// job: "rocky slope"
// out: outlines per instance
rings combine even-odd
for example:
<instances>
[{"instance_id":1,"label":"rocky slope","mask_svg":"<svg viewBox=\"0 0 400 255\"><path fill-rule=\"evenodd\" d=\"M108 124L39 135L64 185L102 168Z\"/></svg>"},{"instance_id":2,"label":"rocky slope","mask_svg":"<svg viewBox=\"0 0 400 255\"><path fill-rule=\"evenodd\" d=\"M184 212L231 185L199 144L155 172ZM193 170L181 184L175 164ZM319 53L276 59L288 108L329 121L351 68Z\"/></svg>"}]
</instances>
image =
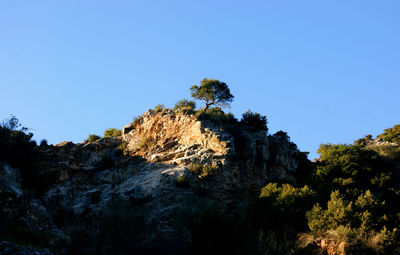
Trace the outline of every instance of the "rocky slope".
<instances>
[{"instance_id":1,"label":"rocky slope","mask_svg":"<svg viewBox=\"0 0 400 255\"><path fill-rule=\"evenodd\" d=\"M105 250L97 246L102 242L123 242L121 246L139 252L143 252L150 247L174 244L165 254L181 253L190 241L190 232L179 224L183 208L195 207L199 201L216 201L220 208L234 211L244 198L256 194L267 182L279 180L294 183L293 174L298 166L294 155L297 147L282 136L268 136L265 131L256 131L249 127L232 124L223 124L210 121L199 121L196 117L171 112L157 113L149 111L132 123L124 127L122 137L112 137L104 138L92 143L75 144L70 141L42 148L42 166L41 175L48 180L48 186L40 196L30 196L28 191L21 190L18 170L3 164L0 176L1 213L11 222L17 222L19 226L30 230L33 236L38 235L49 241L55 247L74 242L74 236L81 236L86 244L76 248L81 252L95 254ZM118 219L114 221L110 221L115 210L126 210L131 211L134 207L134 227L145 230L127 240L111 240L105 227L118 226L121 232L127 225ZM58 253L66 253L61 248Z\"/></svg>"}]
</instances>

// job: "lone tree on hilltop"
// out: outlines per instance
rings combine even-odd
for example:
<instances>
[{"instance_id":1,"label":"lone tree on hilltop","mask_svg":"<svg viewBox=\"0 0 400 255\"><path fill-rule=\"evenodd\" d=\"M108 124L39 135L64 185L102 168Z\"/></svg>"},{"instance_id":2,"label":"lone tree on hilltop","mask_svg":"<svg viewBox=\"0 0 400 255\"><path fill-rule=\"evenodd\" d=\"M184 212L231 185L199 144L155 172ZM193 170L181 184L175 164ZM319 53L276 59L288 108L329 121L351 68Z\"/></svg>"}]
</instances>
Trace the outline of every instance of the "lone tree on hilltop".
<instances>
[{"instance_id":1,"label":"lone tree on hilltop","mask_svg":"<svg viewBox=\"0 0 400 255\"><path fill-rule=\"evenodd\" d=\"M211 105L215 105L223 107L229 107L229 105L233 100L234 96L230 93L230 89L228 88L227 84L218 80L205 78L200 82L200 86L194 85L190 88L192 97L198 100L204 100L206 105L203 111L206 111Z\"/></svg>"}]
</instances>

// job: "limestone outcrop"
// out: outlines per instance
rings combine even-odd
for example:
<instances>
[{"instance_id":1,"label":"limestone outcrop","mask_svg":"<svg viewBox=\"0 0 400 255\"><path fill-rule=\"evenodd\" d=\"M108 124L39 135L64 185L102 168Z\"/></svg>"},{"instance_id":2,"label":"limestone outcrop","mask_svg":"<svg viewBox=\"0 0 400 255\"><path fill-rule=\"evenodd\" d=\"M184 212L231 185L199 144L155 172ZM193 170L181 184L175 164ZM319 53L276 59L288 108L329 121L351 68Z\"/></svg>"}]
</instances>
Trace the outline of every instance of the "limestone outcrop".
<instances>
[{"instance_id":1,"label":"limestone outcrop","mask_svg":"<svg viewBox=\"0 0 400 255\"><path fill-rule=\"evenodd\" d=\"M91 241L101 242L104 232L94 219L104 218L117 201L127 201L141 215L146 215L141 221L146 227L145 234L139 238L141 244L154 244L160 240L173 242L176 237L180 240L171 254L176 253L190 241L190 236L187 230L176 227L179 211L202 199L217 201L220 207L234 209L247 196L257 194L261 188L269 182L279 180L295 183L293 175L297 167L297 162L294 156L297 147L285 138L267 135L266 131L255 131L248 127L237 124L223 124L205 120L201 121L194 116L169 112L163 113L156 113L149 111L132 123L124 127L122 137L107 137L91 143L76 144L67 142L41 148L43 168L40 173L44 176L50 177L47 190L38 198L30 199L24 198L25 203L30 209L20 217L27 227L46 235L53 242L68 241L71 237L71 225L79 229L82 227L90 231ZM22 196L16 171L5 167L0 178L0 188L16 198ZM17 214L9 213L11 218L17 218ZM94 247L88 253L97 253ZM134 247L139 250L144 247ZM181 186L179 181L186 184Z\"/></svg>"}]
</instances>

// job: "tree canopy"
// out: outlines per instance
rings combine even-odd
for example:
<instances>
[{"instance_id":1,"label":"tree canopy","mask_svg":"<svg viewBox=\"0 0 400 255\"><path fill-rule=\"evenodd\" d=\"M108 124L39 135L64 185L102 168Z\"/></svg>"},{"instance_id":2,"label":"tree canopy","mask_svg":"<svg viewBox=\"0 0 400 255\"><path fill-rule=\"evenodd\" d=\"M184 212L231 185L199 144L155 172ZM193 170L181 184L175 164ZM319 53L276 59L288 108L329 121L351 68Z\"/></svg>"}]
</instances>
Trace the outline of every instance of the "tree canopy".
<instances>
[{"instance_id":1,"label":"tree canopy","mask_svg":"<svg viewBox=\"0 0 400 255\"><path fill-rule=\"evenodd\" d=\"M228 107L233 100L234 96L230 92L230 90L226 83L213 79L209 79L205 78L200 82L200 86L194 84L190 89L192 93L191 94L194 99L200 100L204 100L206 105L204 109L205 111L212 105L223 107Z\"/></svg>"}]
</instances>

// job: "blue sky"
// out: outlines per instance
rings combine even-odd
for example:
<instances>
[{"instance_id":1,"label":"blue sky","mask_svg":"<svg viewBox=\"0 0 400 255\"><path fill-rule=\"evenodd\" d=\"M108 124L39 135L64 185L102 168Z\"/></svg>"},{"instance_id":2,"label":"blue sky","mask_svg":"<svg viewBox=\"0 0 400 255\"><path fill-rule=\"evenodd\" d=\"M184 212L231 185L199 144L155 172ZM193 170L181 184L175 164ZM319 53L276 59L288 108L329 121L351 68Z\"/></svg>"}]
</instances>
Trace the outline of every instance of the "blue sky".
<instances>
[{"instance_id":1,"label":"blue sky","mask_svg":"<svg viewBox=\"0 0 400 255\"><path fill-rule=\"evenodd\" d=\"M14 114L34 133L37 140L45 138L52 144L65 140L80 142L90 133L102 134L105 129L112 127L120 128L138 115L160 103L171 106L179 99L190 97L189 87L205 77L218 79L228 84L235 99L230 110L238 117L248 109L267 115L271 134L284 129L301 150L312 152L310 158L317 157L316 151L321 143L348 143L367 134L375 135L400 122L400 1L320 1L150 1L104 1L98 0L32 1L1 1L0 6L0 120Z\"/></svg>"}]
</instances>

